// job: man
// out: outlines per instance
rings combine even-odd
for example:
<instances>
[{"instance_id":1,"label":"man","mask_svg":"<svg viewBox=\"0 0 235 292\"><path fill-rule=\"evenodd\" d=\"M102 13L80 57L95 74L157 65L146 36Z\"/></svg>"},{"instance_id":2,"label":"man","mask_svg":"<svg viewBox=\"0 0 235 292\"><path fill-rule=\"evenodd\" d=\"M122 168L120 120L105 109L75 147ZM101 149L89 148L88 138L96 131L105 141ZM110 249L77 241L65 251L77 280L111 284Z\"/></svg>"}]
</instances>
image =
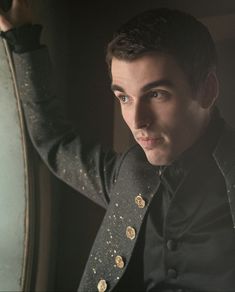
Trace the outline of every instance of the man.
<instances>
[{"instance_id":1,"label":"man","mask_svg":"<svg viewBox=\"0 0 235 292\"><path fill-rule=\"evenodd\" d=\"M215 103L218 93L218 83L216 75L216 54L213 42L207 29L193 17L182 12L165 9L159 9L143 13L122 26L108 46L107 61L109 66L112 82L111 88L120 102L123 118L132 132L137 144L120 156L112 152L104 153L100 146L87 145L64 119L50 87L50 72L46 50L37 43L39 32L34 26L26 25L9 31L17 21L12 15L17 15L20 6L27 18L29 11L24 1L13 0L12 14L1 16L0 27L4 31L2 34L16 53L14 57L20 94L26 117L28 128L34 144L43 159L54 174L74 188L107 210L93 247L78 291L235 291L235 234L233 229L235 218L235 134L220 117ZM21 13L20 24L25 24L24 18Z\"/></svg>"}]
</instances>

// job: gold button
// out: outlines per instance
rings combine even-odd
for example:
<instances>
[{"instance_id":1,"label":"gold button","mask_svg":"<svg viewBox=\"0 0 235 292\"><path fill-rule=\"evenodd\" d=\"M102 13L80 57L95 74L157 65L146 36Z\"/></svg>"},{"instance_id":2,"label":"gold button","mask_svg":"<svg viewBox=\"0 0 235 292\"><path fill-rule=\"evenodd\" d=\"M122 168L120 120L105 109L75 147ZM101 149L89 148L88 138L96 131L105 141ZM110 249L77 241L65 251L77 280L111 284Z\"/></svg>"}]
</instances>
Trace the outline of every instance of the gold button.
<instances>
[{"instance_id":1,"label":"gold button","mask_svg":"<svg viewBox=\"0 0 235 292\"><path fill-rule=\"evenodd\" d=\"M144 208L145 206L145 201L142 196L141 194L137 195L135 198L135 202L138 206L140 208Z\"/></svg>"},{"instance_id":2,"label":"gold button","mask_svg":"<svg viewBox=\"0 0 235 292\"><path fill-rule=\"evenodd\" d=\"M136 236L136 232L134 228L130 226L129 225L126 229L126 234L127 238L131 239L132 241Z\"/></svg>"},{"instance_id":3,"label":"gold button","mask_svg":"<svg viewBox=\"0 0 235 292\"><path fill-rule=\"evenodd\" d=\"M125 264L123 258L122 257L118 255L118 256L115 257L115 262L118 268L122 269L123 267L124 269Z\"/></svg>"},{"instance_id":4,"label":"gold button","mask_svg":"<svg viewBox=\"0 0 235 292\"><path fill-rule=\"evenodd\" d=\"M99 292L105 292L107 288L107 282L103 279L101 279L98 283L97 287Z\"/></svg>"}]
</instances>

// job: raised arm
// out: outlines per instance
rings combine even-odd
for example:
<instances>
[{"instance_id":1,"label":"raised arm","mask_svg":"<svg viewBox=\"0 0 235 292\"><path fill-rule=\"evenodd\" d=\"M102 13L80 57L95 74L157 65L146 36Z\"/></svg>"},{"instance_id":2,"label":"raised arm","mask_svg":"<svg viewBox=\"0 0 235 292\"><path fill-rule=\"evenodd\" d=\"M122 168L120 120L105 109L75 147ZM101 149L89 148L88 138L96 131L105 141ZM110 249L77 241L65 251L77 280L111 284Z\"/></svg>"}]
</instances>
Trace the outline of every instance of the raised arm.
<instances>
[{"instance_id":1,"label":"raised arm","mask_svg":"<svg viewBox=\"0 0 235 292\"><path fill-rule=\"evenodd\" d=\"M21 98L29 133L35 146L42 158L55 175L77 190L82 193L101 206L106 207L109 201L109 194L114 180L118 162L118 156L112 152L105 153L100 146L89 145L84 142L72 126L65 118L58 99L54 95L51 83L52 69L51 71L49 55L46 48L39 45L29 52L21 52L26 50L22 50L23 43L19 54L13 54L15 66L19 94ZM0 23L0 29L5 32L6 39L9 31L22 30L23 25L32 23L32 13L26 0L13 0L12 7L10 11L6 13L1 12ZM13 36L13 41L12 48L17 47L17 37L22 34L16 32L16 37ZM10 35L8 42L12 41Z\"/></svg>"}]
</instances>

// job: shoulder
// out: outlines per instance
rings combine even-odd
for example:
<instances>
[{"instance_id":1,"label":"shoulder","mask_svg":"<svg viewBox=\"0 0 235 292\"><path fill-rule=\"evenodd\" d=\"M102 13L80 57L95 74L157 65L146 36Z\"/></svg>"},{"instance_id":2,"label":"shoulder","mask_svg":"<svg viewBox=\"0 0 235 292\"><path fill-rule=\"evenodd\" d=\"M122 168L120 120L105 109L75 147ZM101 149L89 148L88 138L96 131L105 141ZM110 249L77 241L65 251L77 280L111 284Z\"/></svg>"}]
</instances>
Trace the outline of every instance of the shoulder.
<instances>
[{"instance_id":1,"label":"shoulder","mask_svg":"<svg viewBox=\"0 0 235 292\"><path fill-rule=\"evenodd\" d=\"M142 149L138 144L134 144L129 148L121 155L120 164L120 168L127 166L131 167L132 166L134 167L140 163L148 163L148 162L145 155L143 150Z\"/></svg>"},{"instance_id":2,"label":"shoulder","mask_svg":"<svg viewBox=\"0 0 235 292\"><path fill-rule=\"evenodd\" d=\"M117 175L117 179L122 179L126 180L128 177L128 181L135 181L138 179L137 178L141 180L147 177L152 177L152 175L156 176L156 166L151 165L148 161L144 152L141 147L137 144L136 144L131 147L124 153L122 155L118 169Z\"/></svg>"},{"instance_id":3,"label":"shoulder","mask_svg":"<svg viewBox=\"0 0 235 292\"><path fill-rule=\"evenodd\" d=\"M213 155L217 163L221 170L225 173L229 172L231 169L235 167L235 129L226 123L221 134L216 147L214 151Z\"/></svg>"},{"instance_id":4,"label":"shoulder","mask_svg":"<svg viewBox=\"0 0 235 292\"><path fill-rule=\"evenodd\" d=\"M216 151L218 151L220 149L225 149L230 150L234 149L235 145L235 129L231 126L227 124L225 124L224 128L221 134L217 144Z\"/></svg>"}]
</instances>

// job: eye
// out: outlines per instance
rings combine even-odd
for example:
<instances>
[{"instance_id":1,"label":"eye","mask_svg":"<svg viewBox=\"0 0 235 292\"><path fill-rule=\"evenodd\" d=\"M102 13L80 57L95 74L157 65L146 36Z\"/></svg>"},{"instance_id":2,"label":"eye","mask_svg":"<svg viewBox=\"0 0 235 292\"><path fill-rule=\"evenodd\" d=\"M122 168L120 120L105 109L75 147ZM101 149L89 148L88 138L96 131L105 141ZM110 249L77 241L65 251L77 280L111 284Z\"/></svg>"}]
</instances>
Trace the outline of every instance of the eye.
<instances>
[{"instance_id":1,"label":"eye","mask_svg":"<svg viewBox=\"0 0 235 292\"><path fill-rule=\"evenodd\" d=\"M149 98L165 99L169 98L170 95L169 92L168 92L164 90L153 90L155 91L151 91L146 94L146 97Z\"/></svg>"},{"instance_id":2,"label":"eye","mask_svg":"<svg viewBox=\"0 0 235 292\"><path fill-rule=\"evenodd\" d=\"M129 101L129 97L126 95L121 95L117 96L117 97L122 104L124 104L128 102Z\"/></svg>"}]
</instances>

